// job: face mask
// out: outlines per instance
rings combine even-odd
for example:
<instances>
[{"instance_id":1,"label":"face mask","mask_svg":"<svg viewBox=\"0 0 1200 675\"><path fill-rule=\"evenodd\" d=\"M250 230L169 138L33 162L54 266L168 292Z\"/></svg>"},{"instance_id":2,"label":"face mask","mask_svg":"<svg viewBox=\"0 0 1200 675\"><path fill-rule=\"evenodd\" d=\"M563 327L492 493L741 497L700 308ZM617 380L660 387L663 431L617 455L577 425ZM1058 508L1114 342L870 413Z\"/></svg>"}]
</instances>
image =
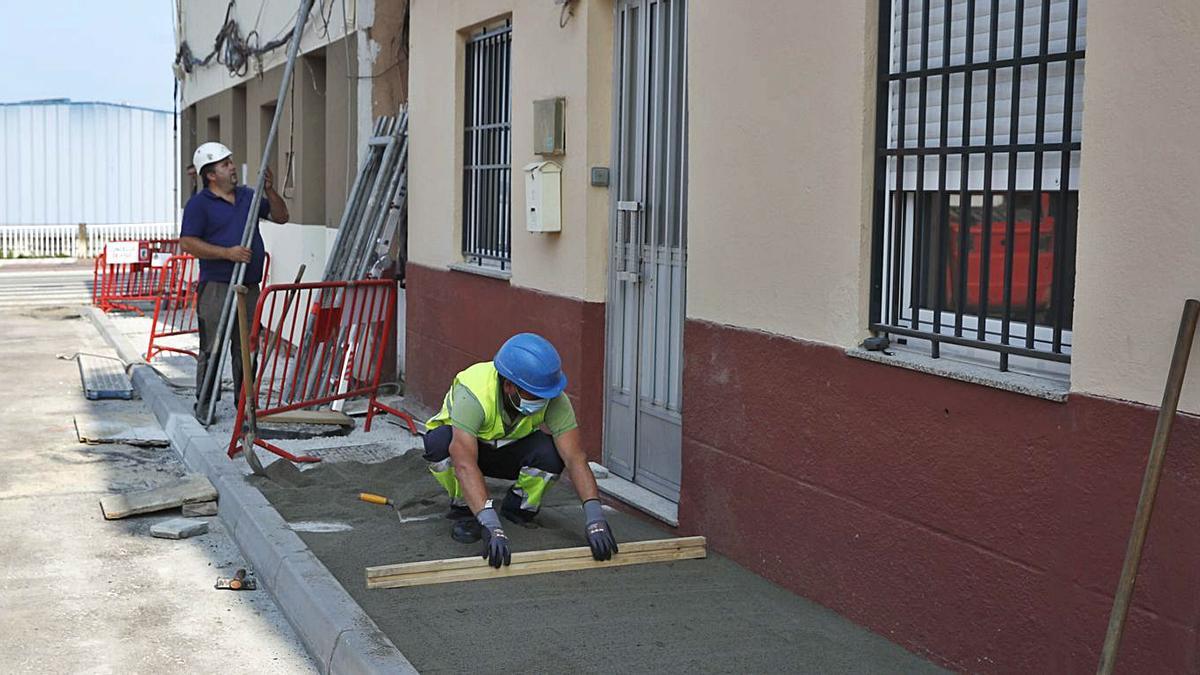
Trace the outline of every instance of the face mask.
<instances>
[{"instance_id":1,"label":"face mask","mask_svg":"<svg viewBox=\"0 0 1200 675\"><path fill-rule=\"evenodd\" d=\"M524 415L532 415L540 411L546 406L548 401L544 399L526 400L528 399L519 398L518 410Z\"/></svg>"}]
</instances>

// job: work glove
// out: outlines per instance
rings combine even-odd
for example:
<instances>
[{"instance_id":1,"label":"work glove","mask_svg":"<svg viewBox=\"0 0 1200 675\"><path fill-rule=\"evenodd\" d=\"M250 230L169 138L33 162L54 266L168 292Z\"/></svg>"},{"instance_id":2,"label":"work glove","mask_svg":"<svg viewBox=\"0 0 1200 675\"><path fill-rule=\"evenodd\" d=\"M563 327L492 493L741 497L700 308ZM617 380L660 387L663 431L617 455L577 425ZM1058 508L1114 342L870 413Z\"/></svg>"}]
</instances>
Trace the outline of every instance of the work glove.
<instances>
[{"instance_id":1,"label":"work glove","mask_svg":"<svg viewBox=\"0 0 1200 675\"><path fill-rule=\"evenodd\" d=\"M610 560L614 554L620 552L609 525L603 514L600 502L597 498L583 502L583 508L585 513L586 525L585 532L594 560L599 561Z\"/></svg>"},{"instance_id":2,"label":"work glove","mask_svg":"<svg viewBox=\"0 0 1200 675\"><path fill-rule=\"evenodd\" d=\"M483 534L486 545L482 557L487 560L489 565L498 569L503 565L509 565L511 561L511 553L508 539L501 526L499 517L495 510L489 505L476 514L476 518L483 528Z\"/></svg>"}]
</instances>

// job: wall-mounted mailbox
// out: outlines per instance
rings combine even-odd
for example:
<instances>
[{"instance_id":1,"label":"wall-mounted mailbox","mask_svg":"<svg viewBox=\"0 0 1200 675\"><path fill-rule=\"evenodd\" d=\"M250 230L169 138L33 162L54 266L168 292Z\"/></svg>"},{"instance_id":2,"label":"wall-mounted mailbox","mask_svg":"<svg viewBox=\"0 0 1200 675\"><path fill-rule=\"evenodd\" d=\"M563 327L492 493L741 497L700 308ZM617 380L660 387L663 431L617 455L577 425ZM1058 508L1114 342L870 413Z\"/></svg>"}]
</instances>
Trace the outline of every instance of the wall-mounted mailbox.
<instances>
[{"instance_id":1,"label":"wall-mounted mailbox","mask_svg":"<svg viewBox=\"0 0 1200 675\"><path fill-rule=\"evenodd\" d=\"M561 166L554 161L541 161L528 164L524 167L526 195L526 227L528 232L561 232Z\"/></svg>"}]
</instances>

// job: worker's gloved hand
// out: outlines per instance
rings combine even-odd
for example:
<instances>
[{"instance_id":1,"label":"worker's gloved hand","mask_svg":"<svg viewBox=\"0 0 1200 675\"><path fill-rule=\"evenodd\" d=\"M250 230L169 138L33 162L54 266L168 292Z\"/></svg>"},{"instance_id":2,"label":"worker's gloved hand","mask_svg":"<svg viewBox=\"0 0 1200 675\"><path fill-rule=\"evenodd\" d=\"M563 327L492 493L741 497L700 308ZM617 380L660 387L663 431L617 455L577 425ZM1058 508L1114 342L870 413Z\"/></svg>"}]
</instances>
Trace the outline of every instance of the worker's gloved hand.
<instances>
[{"instance_id":1,"label":"worker's gloved hand","mask_svg":"<svg viewBox=\"0 0 1200 675\"><path fill-rule=\"evenodd\" d=\"M489 506L481 510L476 514L476 518L483 528L483 535L487 546L482 557L488 560L489 565L498 569L503 565L509 565L511 561L511 553L508 539L501 526L499 516L493 508Z\"/></svg>"},{"instance_id":2,"label":"worker's gloved hand","mask_svg":"<svg viewBox=\"0 0 1200 675\"><path fill-rule=\"evenodd\" d=\"M593 557L597 562L611 559L614 554L620 552L609 525L603 514L600 502L597 498L583 502L586 520L586 535Z\"/></svg>"}]
</instances>

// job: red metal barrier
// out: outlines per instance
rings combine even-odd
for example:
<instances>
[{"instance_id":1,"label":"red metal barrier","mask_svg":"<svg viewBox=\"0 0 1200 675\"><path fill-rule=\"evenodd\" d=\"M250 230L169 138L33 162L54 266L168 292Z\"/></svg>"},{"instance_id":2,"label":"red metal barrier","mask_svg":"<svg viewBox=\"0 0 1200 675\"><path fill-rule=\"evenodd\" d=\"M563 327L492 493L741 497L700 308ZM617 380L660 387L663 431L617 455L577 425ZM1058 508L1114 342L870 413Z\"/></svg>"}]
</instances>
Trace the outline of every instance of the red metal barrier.
<instances>
[{"instance_id":1,"label":"red metal barrier","mask_svg":"<svg viewBox=\"0 0 1200 675\"><path fill-rule=\"evenodd\" d=\"M179 243L177 239L109 242L94 264L93 304L107 312L117 309L129 310L142 314L142 309L130 303L139 302L152 303L162 291L166 277L164 273L166 258L179 252ZM122 251L121 259L109 252L109 246Z\"/></svg>"},{"instance_id":2,"label":"red metal barrier","mask_svg":"<svg viewBox=\"0 0 1200 675\"><path fill-rule=\"evenodd\" d=\"M164 270L164 283L162 292L156 296L154 313L146 356L148 362L161 352L173 352L196 356L196 351L154 343L162 338L199 332L197 309L198 296L196 282L198 271L198 258L185 254L170 256Z\"/></svg>"},{"instance_id":3,"label":"red metal barrier","mask_svg":"<svg viewBox=\"0 0 1200 675\"><path fill-rule=\"evenodd\" d=\"M187 354L196 358L196 352L188 349L160 345L156 346L154 342L160 338L200 332L197 310L198 296L197 280L199 268L198 258L183 253L170 257L164 269L162 292L156 296L154 314L145 360L150 361L158 354L165 351ZM264 262L263 279L268 279L271 257L267 253Z\"/></svg>"},{"instance_id":4,"label":"red metal barrier","mask_svg":"<svg viewBox=\"0 0 1200 675\"><path fill-rule=\"evenodd\" d=\"M369 396L365 428L369 432L374 415L384 411L405 420L412 434L417 434L415 422L408 414L378 402L377 395L384 357L395 324L396 286L393 280L365 280L350 282L330 282L272 285L263 290L255 309L251 337L252 348L259 357L252 387L259 418L292 410L311 408L354 397ZM239 453L245 418L245 399L239 396L237 417L228 449L230 458ZM320 459L295 455L261 438L255 438L255 444L293 462L314 462Z\"/></svg>"}]
</instances>

